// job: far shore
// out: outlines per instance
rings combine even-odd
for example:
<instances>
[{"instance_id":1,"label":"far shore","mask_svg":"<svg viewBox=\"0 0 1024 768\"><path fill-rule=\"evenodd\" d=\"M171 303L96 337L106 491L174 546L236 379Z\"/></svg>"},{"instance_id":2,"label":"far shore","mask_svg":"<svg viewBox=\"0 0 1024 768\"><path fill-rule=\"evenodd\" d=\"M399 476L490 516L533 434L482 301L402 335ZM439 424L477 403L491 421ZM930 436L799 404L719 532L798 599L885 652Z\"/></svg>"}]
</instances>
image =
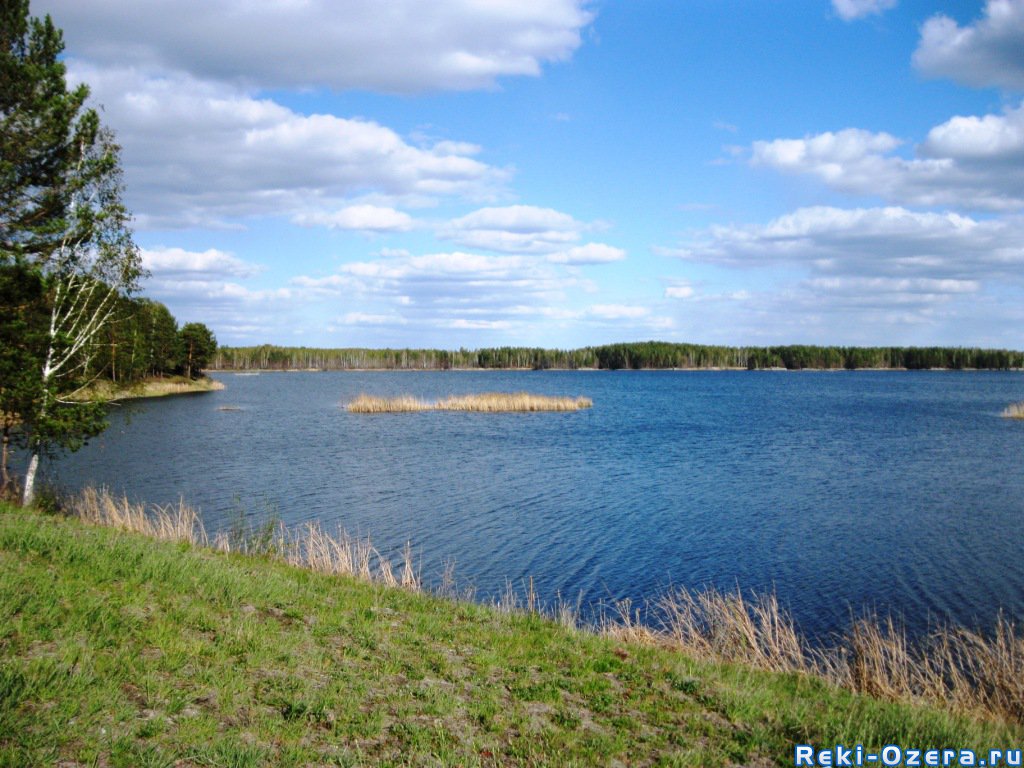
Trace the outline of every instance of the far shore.
<instances>
[{"instance_id":1,"label":"far shore","mask_svg":"<svg viewBox=\"0 0 1024 768\"><path fill-rule=\"evenodd\" d=\"M332 372L355 373L375 373L474 372L478 373L495 372L578 372L667 371L691 373L698 372L733 372L830 373L881 372L906 372L910 371L971 373L976 372L1024 372L1024 368L954 368L942 367L909 369L905 367L862 367L853 369L808 367L787 369L783 367L775 367L750 369L745 367L678 367L656 368L622 368L614 369L587 367L571 368L554 367L539 369L529 367L483 368L454 367L450 368L384 368L347 368L290 368L210 369L205 373L225 375L247 375L267 373L319 373Z\"/></svg>"}]
</instances>

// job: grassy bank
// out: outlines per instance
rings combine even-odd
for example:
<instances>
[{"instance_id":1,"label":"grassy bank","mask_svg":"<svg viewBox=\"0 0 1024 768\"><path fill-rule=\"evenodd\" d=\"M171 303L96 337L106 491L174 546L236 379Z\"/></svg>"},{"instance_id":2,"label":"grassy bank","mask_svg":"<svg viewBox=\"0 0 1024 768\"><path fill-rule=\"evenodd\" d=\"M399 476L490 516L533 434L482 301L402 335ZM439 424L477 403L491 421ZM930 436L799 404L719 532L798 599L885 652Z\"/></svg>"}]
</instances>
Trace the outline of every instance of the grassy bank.
<instances>
[{"instance_id":1,"label":"grassy bank","mask_svg":"<svg viewBox=\"0 0 1024 768\"><path fill-rule=\"evenodd\" d=\"M424 401L409 395L388 398L361 394L348 403L347 410L354 413L389 413L431 411L457 411L497 413L502 412L533 412L550 411L555 412L574 411L592 407L592 401L585 397L566 397L539 395L526 392L505 393L491 392L463 395L453 395L434 402Z\"/></svg>"},{"instance_id":2,"label":"grassy bank","mask_svg":"<svg viewBox=\"0 0 1024 768\"><path fill-rule=\"evenodd\" d=\"M1019 746L1024 737L1021 727L977 722L921 705L887 702L847 692L806 674L762 672L747 665L711 663L657 647L568 628L531 612L510 612L305 569L269 557L234 555L0 505L0 765L216 766L305 765L787 765L795 743L976 747Z\"/></svg>"},{"instance_id":3,"label":"grassy bank","mask_svg":"<svg viewBox=\"0 0 1024 768\"><path fill-rule=\"evenodd\" d=\"M122 385L103 379L78 395L80 400L92 400L97 399L109 401L170 396L224 390L224 384L208 377L196 379L188 379L182 376L171 376L167 377L157 377Z\"/></svg>"}]
</instances>

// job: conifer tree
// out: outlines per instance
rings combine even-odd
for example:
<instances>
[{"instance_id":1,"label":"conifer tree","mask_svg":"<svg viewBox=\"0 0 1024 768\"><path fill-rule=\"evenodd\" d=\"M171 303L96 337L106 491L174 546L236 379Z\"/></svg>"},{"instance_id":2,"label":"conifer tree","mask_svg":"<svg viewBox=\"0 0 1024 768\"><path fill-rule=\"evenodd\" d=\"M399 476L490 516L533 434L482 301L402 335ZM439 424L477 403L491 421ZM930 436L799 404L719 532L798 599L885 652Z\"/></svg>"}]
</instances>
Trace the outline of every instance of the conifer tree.
<instances>
[{"instance_id":1,"label":"conifer tree","mask_svg":"<svg viewBox=\"0 0 1024 768\"><path fill-rule=\"evenodd\" d=\"M88 383L90 360L120 297L134 290L141 273L140 257L129 228L130 217L123 203L119 148L94 109L85 107L90 90L84 84L69 90L62 59L63 37L48 15L43 19L30 17L28 0L0 0L0 267L14 268L10 274L21 280L41 282L47 307L40 329L37 314L25 315L14 305L3 308L29 329L13 343L25 346L23 360L36 356L36 371L26 380L5 378L11 374L0 371L0 392L21 385L34 387L35 396L19 400L24 411L11 414L31 455L24 483L24 503L32 503L40 455L60 449L75 449L105 426L100 403L79 403L72 397ZM21 291L13 288L8 295L19 296Z\"/></svg>"}]
</instances>

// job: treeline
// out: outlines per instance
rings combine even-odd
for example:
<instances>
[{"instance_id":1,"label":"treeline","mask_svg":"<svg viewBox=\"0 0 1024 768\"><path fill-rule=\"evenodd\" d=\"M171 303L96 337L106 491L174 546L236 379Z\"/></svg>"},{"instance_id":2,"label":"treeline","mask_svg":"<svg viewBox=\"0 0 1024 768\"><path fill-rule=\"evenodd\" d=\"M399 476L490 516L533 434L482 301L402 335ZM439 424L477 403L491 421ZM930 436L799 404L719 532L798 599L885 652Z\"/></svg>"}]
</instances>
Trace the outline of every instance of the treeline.
<instances>
[{"instance_id":1,"label":"treeline","mask_svg":"<svg viewBox=\"0 0 1024 768\"><path fill-rule=\"evenodd\" d=\"M833 347L797 345L765 347L733 347L649 341L606 345L567 350L520 347L504 347L454 351L422 349L325 349L263 345L255 347L221 347L212 358L211 367L223 370L273 370L306 369L328 370L379 369L418 370L474 369L715 369L871 369L1024 369L1024 352L975 348L945 347Z\"/></svg>"},{"instance_id":2,"label":"treeline","mask_svg":"<svg viewBox=\"0 0 1024 768\"><path fill-rule=\"evenodd\" d=\"M179 328L177 321L164 304L145 298L118 297L115 310L95 342L90 365L94 377L106 379L118 384L128 384L157 376L180 375L195 378L201 375L202 369L208 366L217 349L216 337L203 323L187 323Z\"/></svg>"},{"instance_id":3,"label":"treeline","mask_svg":"<svg viewBox=\"0 0 1024 768\"><path fill-rule=\"evenodd\" d=\"M49 349L51 357L67 354L67 348L74 346L76 353L69 366L77 370L72 387L100 378L119 384L127 384L153 377L176 374L195 378L210 362L217 348L215 335L203 323L187 323L181 327L166 306L150 299L126 297L101 281L82 281L75 298L83 316L80 325L95 324L96 330L87 338L50 340L47 330L61 311L55 304L59 299L55 289L56 279L20 264L0 264L0 342L5 346L0 358L0 404L6 404L3 395L29 372L42 369Z\"/></svg>"}]
</instances>

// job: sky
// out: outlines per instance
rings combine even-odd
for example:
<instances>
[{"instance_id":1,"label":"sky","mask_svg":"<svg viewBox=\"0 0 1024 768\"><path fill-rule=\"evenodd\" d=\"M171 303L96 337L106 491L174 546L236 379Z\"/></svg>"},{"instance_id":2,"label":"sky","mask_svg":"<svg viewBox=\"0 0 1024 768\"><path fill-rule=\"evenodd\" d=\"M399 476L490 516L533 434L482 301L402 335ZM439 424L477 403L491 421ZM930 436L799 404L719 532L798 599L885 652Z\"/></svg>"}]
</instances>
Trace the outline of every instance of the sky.
<instances>
[{"instance_id":1,"label":"sky","mask_svg":"<svg viewBox=\"0 0 1024 768\"><path fill-rule=\"evenodd\" d=\"M50 14L65 36L69 81L89 84L92 102L121 144L128 204L148 274L142 294L165 303L180 322L205 322L225 345L471 348L504 345L562 348L647 339L733 345L805 344L1024 347L1024 0L137 0L32 0L33 15Z\"/></svg>"}]
</instances>

